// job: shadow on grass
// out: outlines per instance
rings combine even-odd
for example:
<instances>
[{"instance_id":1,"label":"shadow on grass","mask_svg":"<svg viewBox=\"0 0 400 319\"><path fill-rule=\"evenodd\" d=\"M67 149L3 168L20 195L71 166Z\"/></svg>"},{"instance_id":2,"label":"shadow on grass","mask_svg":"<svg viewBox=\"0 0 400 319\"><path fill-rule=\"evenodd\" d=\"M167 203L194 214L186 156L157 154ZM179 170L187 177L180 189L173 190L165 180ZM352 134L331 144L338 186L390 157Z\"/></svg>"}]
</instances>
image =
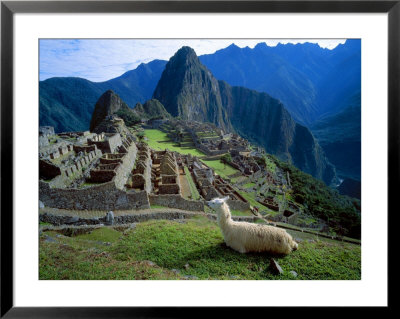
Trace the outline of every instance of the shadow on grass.
<instances>
[{"instance_id":1,"label":"shadow on grass","mask_svg":"<svg viewBox=\"0 0 400 319\"><path fill-rule=\"evenodd\" d=\"M225 243L221 243L190 251L191 252L183 253L178 256L167 255L158 259L157 264L162 267L180 270L183 274L196 276L200 279L216 278L227 279L237 278L244 279L272 279L275 277L270 267L270 262L271 258L279 259L285 256L267 253L248 253L244 254L237 252L230 248ZM184 266L189 264L189 268Z\"/></svg>"}]
</instances>

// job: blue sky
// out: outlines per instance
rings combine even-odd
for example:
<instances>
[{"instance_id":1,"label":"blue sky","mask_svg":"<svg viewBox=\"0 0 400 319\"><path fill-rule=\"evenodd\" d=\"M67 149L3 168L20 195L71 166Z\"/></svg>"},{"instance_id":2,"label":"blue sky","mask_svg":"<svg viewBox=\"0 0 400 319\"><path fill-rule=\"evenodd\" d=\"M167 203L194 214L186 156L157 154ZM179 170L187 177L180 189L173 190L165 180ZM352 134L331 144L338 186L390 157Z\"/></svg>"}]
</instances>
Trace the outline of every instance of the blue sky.
<instances>
[{"instance_id":1,"label":"blue sky","mask_svg":"<svg viewBox=\"0 0 400 319\"><path fill-rule=\"evenodd\" d=\"M141 40L121 39L40 39L40 81L53 77L81 77L96 82L105 81L119 76L127 71L134 69L141 63L146 63L156 59L168 60L178 49L185 45L192 47L198 55L209 54L226 47L233 43L242 48L247 46L253 48L258 42L265 42L270 46L275 46L279 43L297 43L310 42L317 43L324 48L332 49L346 40L338 39L309 40L305 39L239 40L231 39L223 40L201 39L186 40L178 39L145 39Z\"/></svg>"}]
</instances>

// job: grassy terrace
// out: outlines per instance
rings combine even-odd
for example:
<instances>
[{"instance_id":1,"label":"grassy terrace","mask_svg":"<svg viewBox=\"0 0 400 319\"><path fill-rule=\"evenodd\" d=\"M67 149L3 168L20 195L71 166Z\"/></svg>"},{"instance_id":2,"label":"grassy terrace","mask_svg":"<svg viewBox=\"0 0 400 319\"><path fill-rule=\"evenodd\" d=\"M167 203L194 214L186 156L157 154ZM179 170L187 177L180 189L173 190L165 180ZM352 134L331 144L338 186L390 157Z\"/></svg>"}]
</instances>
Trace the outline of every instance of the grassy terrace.
<instances>
[{"instance_id":1,"label":"grassy terrace","mask_svg":"<svg viewBox=\"0 0 400 319\"><path fill-rule=\"evenodd\" d=\"M188 168L185 165L184 169L185 173L190 189L192 195L192 199L194 200L198 200L200 199L200 195L192 178L191 173L190 173Z\"/></svg>"},{"instance_id":2,"label":"grassy terrace","mask_svg":"<svg viewBox=\"0 0 400 319\"><path fill-rule=\"evenodd\" d=\"M294 237L301 240L298 250L287 256L274 256L284 271L284 275L274 275L269 268L271 255L264 253L240 254L227 247L216 223L200 216L181 223L164 220L154 220L136 224L135 228L126 230L104 227L85 234L73 237L61 236L54 232L44 232L40 238L39 279L105 280L164 279L186 279L257 280L281 279L288 280L294 279L307 280L347 279L357 280L361 278L361 246L357 245L318 238L312 234L290 231ZM297 278L290 274L293 269L298 274Z\"/></svg>"},{"instance_id":3,"label":"grassy terrace","mask_svg":"<svg viewBox=\"0 0 400 319\"><path fill-rule=\"evenodd\" d=\"M255 192L252 192L248 193L244 191L238 190L239 193L249 202L251 206L256 207L260 210L258 211L265 211L272 215L275 215L279 213L277 212L272 210L263 205L256 201L255 196Z\"/></svg>"},{"instance_id":4,"label":"grassy terrace","mask_svg":"<svg viewBox=\"0 0 400 319\"><path fill-rule=\"evenodd\" d=\"M167 134L159 130L153 129L144 130L146 138L148 138L147 143L150 147L156 150L162 150L169 149L170 151L174 151L178 152L182 154L189 154L200 157L205 156L204 153L194 148L194 146L190 143L184 143L180 146L172 141L170 139Z\"/></svg>"},{"instance_id":5,"label":"grassy terrace","mask_svg":"<svg viewBox=\"0 0 400 319\"><path fill-rule=\"evenodd\" d=\"M202 160L205 164L214 170L216 174L217 174L223 178L225 179L229 179L229 175L235 174L235 173L239 172L238 170L227 164L222 163L219 159L215 160Z\"/></svg>"}]
</instances>

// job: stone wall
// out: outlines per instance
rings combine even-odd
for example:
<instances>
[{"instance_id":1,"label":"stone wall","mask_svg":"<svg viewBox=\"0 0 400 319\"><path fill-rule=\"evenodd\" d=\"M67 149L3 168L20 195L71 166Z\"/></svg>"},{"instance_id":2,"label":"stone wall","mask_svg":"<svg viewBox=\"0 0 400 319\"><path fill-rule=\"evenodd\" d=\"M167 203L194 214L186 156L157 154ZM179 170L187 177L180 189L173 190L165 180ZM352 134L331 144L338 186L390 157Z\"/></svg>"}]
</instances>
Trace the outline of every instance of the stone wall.
<instances>
[{"instance_id":1,"label":"stone wall","mask_svg":"<svg viewBox=\"0 0 400 319\"><path fill-rule=\"evenodd\" d=\"M49 144L49 141L47 136L39 136L39 148L46 146L50 145Z\"/></svg>"},{"instance_id":2,"label":"stone wall","mask_svg":"<svg viewBox=\"0 0 400 319\"><path fill-rule=\"evenodd\" d=\"M84 169L91 163L97 159L102 155L101 151L97 149L93 150L95 151L91 151L84 156L80 159L75 161L76 162L72 165L67 167L62 168L61 171L62 175L63 175L70 178L74 176L74 174L81 175L83 170Z\"/></svg>"},{"instance_id":3,"label":"stone wall","mask_svg":"<svg viewBox=\"0 0 400 319\"><path fill-rule=\"evenodd\" d=\"M185 210L192 211L204 211L204 202L200 201L196 201L188 200L185 199L179 195L173 194L168 194L166 195L149 195L149 200L151 205L156 205Z\"/></svg>"},{"instance_id":4,"label":"stone wall","mask_svg":"<svg viewBox=\"0 0 400 319\"><path fill-rule=\"evenodd\" d=\"M124 189L133 167L135 163L137 152L137 148L134 142L128 147L126 155L122 158L122 163L118 166L114 180L116 187L120 189Z\"/></svg>"},{"instance_id":5,"label":"stone wall","mask_svg":"<svg viewBox=\"0 0 400 319\"><path fill-rule=\"evenodd\" d=\"M104 153L114 153L117 149L118 147L122 145L122 142L121 137L119 133L115 134L106 134L106 135L102 141L96 141L93 139L88 139L88 144L91 145L96 145L98 149L99 149Z\"/></svg>"},{"instance_id":6,"label":"stone wall","mask_svg":"<svg viewBox=\"0 0 400 319\"><path fill-rule=\"evenodd\" d=\"M178 184L160 184L159 187L159 194L179 194L180 192L180 188Z\"/></svg>"},{"instance_id":7,"label":"stone wall","mask_svg":"<svg viewBox=\"0 0 400 319\"><path fill-rule=\"evenodd\" d=\"M211 156L221 155L227 152L227 150L225 150L211 149L206 146L202 144L198 143L196 146L196 148L208 155Z\"/></svg>"},{"instance_id":8,"label":"stone wall","mask_svg":"<svg viewBox=\"0 0 400 319\"><path fill-rule=\"evenodd\" d=\"M136 192L127 192L116 188L113 181L103 184L80 189L68 189L50 188L49 184L39 180L39 199L43 202L45 206L63 209L90 210L111 210L134 209L142 209L149 208L149 199L146 191Z\"/></svg>"},{"instance_id":9,"label":"stone wall","mask_svg":"<svg viewBox=\"0 0 400 319\"><path fill-rule=\"evenodd\" d=\"M77 153L81 152L88 153L92 151L96 151L97 148L96 145L74 145L73 147L73 151L74 149L75 153Z\"/></svg>"},{"instance_id":10,"label":"stone wall","mask_svg":"<svg viewBox=\"0 0 400 319\"><path fill-rule=\"evenodd\" d=\"M250 203L248 202L244 202L244 201L228 199L227 202L228 206L233 210L245 211L250 209Z\"/></svg>"},{"instance_id":11,"label":"stone wall","mask_svg":"<svg viewBox=\"0 0 400 319\"><path fill-rule=\"evenodd\" d=\"M43 160L39 160L39 174L40 178L49 179L51 179L59 175L61 175L61 171L60 168L49 161Z\"/></svg>"},{"instance_id":12,"label":"stone wall","mask_svg":"<svg viewBox=\"0 0 400 319\"><path fill-rule=\"evenodd\" d=\"M49 223L55 226L44 226L42 231L55 231L64 233L67 236L74 236L85 233L106 224L106 217L96 218L82 218L70 216L56 215L45 213L40 213L39 218L40 222ZM150 220L178 220L189 219L198 216L205 216L210 220L217 221L217 214L210 214L190 212L172 211L165 212L161 211L160 212L148 213L140 213L132 215L123 215L114 217L114 227L120 225L144 222ZM259 218L252 216L232 216L233 221L248 222L256 222Z\"/></svg>"},{"instance_id":13,"label":"stone wall","mask_svg":"<svg viewBox=\"0 0 400 319\"><path fill-rule=\"evenodd\" d=\"M50 136L55 134L54 127L48 126L40 126L39 129L39 134L43 136Z\"/></svg>"}]
</instances>

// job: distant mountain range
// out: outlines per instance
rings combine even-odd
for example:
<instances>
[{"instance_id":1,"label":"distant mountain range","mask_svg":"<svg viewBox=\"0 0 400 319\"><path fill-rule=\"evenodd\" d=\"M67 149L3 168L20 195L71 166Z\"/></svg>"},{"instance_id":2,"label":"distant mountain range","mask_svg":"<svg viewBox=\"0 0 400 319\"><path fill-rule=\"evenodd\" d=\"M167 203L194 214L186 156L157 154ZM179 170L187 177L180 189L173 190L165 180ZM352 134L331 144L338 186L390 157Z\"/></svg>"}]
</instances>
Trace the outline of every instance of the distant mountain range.
<instances>
[{"instance_id":1,"label":"distant mountain range","mask_svg":"<svg viewBox=\"0 0 400 319\"><path fill-rule=\"evenodd\" d=\"M357 112L354 105L360 106L361 76L361 44L359 40L347 40L345 44L340 45L333 50L323 49L316 44L307 43L294 45L290 44L269 47L264 43L258 44L253 50L247 47L242 49L233 45L209 55L199 56L200 62L214 75L212 82L204 81L211 93L200 96L196 102L201 105L198 109L180 102L180 109L184 104L188 112L201 112L203 120L209 119L227 130L233 128L252 140L268 136L267 132L256 132L240 126L236 122L232 110L238 111L235 101L241 100L251 112L259 112L260 119L272 119L268 115L264 115L258 105L245 103L244 98L252 97L254 103L260 99L257 92L235 88L235 86L245 87L267 93L269 97L278 99L294 120L310 128L317 138L331 162L335 164L341 176L359 179L360 135L358 128L359 117L347 117L345 126L341 124L342 114L347 109ZM90 121L96 102L105 91L111 89L131 108L150 99L153 95L160 97L156 88L168 61L154 60L107 82L93 82L78 78L53 78L40 82L40 125L50 125L55 127L56 132L88 129ZM178 84L173 82L168 85L171 92L161 91L166 94L163 101L168 104ZM165 105L166 109L173 115L187 112L183 110L174 110ZM220 92L212 93L216 82L221 90L226 89L226 95ZM351 160L342 155L349 149L352 151ZM260 142L272 150L274 145ZM339 130L346 139L340 140ZM295 154L289 150L280 153ZM241 116L246 115L241 108ZM227 98L220 102L219 97ZM288 147L283 143L282 150ZM228 82L222 84L218 79ZM209 106L205 112L205 105Z\"/></svg>"},{"instance_id":2,"label":"distant mountain range","mask_svg":"<svg viewBox=\"0 0 400 319\"><path fill-rule=\"evenodd\" d=\"M240 48L233 44L226 48L215 52L214 54L204 55L200 57L201 62L212 72L217 79L227 81L230 85L247 87L261 92L265 92L281 101L292 115L296 121L308 125L314 122L322 116L336 113L346 107L346 101L355 94L361 92L361 40L347 40L344 44L340 44L334 50L324 49L317 44L308 43L300 44L279 44L272 48L263 43L257 44L253 49L247 48Z\"/></svg>"}]
</instances>

